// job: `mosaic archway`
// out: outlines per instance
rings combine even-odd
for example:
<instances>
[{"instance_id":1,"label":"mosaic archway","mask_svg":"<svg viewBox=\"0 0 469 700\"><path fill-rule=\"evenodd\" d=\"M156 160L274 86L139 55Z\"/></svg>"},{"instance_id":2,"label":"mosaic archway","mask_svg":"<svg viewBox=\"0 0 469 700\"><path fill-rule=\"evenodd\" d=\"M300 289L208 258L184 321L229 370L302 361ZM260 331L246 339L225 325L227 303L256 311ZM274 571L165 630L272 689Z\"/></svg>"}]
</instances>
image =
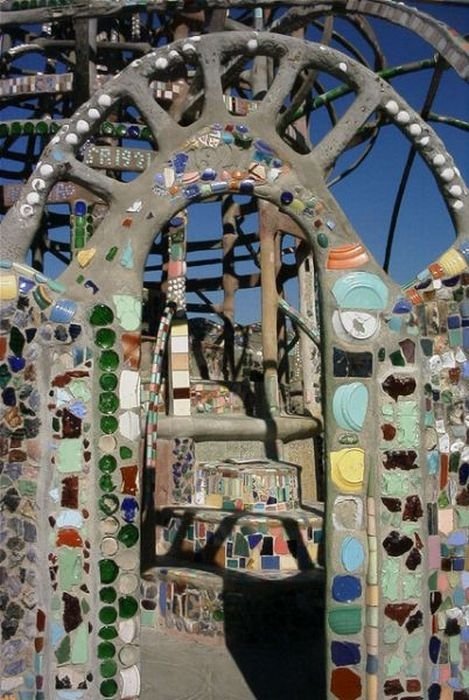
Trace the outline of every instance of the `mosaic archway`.
<instances>
[{"instance_id":1,"label":"mosaic archway","mask_svg":"<svg viewBox=\"0 0 469 700\"><path fill-rule=\"evenodd\" d=\"M467 544L465 501L454 496L450 471L460 476L465 449L450 452L446 416L430 391L436 375L447 372L460 394L466 369L465 318L467 191L441 141L390 86L347 57L325 47L267 34L239 33L201 37L178 42L136 61L85 104L52 140L25 189L1 226L7 260L2 262L1 293L10 338L3 348L2 383L10 477L43 519L19 535L13 507L7 519L9 562L23 605L8 603L7 626L18 639L16 662L2 681L2 691L16 697L95 698L98 691L102 697L132 698L139 696L138 619L139 532L138 519L141 426L138 362L135 352L140 326L142 268L155 234L188 203L228 192L253 194L285 210L309 236L315 255L321 291L323 371L326 387L324 413L327 459L327 648L331 696L343 697L342 684L371 699L401 692L438 694L438 687L448 680L438 667L438 653L448 623L456 631L450 635L464 644L464 573L447 578L444 601L439 598L438 573L454 561L453 572L465 571L461 550ZM406 294L382 273L325 187L325 174L374 110L382 111L415 145L433 171L459 235L454 246L422 275ZM24 258L41 219L42 206L54 183L64 179L84 186L109 205L108 213L86 246L78 246L68 270L57 280L50 280L24 265ZM345 81L357 97L333 130L309 154L297 154L276 134L275 119L298 74L305 67L319 68ZM158 150L140 177L124 185L84 165L80 150L119 99L134 103L152 132ZM241 119L227 113L220 81L220 64L239 54L276 56L279 61L276 77L256 111ZM205 101L199 118L184 128L149 98L148 81L167 75L180 62L200 68L200 98ZM167 297L168 312L158 336L163 347L173 313L181 305L185 271L179 252L174 249ZM432 340L435 313L441 314L445 303L449 346ZM465 688L465 659L450 645L451 672ZM423 440L425 426L436 429L437 443ZM429 645L431 665L416 663Z\"/></svg>"}]
</instances>

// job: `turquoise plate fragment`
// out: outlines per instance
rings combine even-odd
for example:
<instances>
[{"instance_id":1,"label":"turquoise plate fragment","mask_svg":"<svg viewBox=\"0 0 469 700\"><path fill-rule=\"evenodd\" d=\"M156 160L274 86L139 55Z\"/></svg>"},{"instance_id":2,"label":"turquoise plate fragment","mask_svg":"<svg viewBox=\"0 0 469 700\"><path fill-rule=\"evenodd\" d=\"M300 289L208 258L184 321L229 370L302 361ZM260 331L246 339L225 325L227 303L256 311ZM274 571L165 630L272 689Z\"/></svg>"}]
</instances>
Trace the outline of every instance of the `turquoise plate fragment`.
<instances>
[{"instance_id":1,"label":"turquoise plate fragment","mask_svg":"<svg viewBox=\"0 0 469 700\"><path fill-rule=\"evenodd\" d=\"M386 307L388 299L388 290L385 284L377 275L362 271L356 271L338 279L334 285L332 291L340 309L357 309L382 310Z\"/></svg>"},{"instance_id":2,"label":"turquoise plate fragment","mask_svg":"<svg viewBox=\"0 0 469 700\"><path fill-rule=\"evenodd\" d=\"M340 386L336 391L333 398L333 412L337 423L342 429L358 431L362 429L368 406L368 391L364 384L360 382L354 382L349 384Z\"/></svg>"}]
</instances>

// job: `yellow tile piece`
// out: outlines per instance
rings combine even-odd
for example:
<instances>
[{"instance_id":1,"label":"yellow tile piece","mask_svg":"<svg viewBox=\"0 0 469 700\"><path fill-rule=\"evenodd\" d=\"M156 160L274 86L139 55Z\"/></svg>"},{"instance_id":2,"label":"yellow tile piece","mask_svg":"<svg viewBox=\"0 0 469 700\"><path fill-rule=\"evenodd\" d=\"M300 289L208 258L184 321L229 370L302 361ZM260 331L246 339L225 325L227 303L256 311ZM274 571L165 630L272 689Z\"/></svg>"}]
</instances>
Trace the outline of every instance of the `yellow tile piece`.
<instances>
[{"instance_id":1,"label":"yellow tile piece","mask_svg":"<svg viewBox=\"0 0 469 700\"><path fill-rule=\"evenodd\" d=\"M12 274L0 274L0 299L4 300L8 300L15 299L18 293L17 280L16 275Z\"/></svg>"},{"instance_id":2,"label":"yellow tile piece","mask_svg":"<svg viewBox=\"0 0 469 700\"><path fill-rule=\"evenodd\" d=\"M94 257L96 253L96 248L90 248L81 250L77 253L77 260L81 268L86 268Z\"/></svg>"}]
</instances>

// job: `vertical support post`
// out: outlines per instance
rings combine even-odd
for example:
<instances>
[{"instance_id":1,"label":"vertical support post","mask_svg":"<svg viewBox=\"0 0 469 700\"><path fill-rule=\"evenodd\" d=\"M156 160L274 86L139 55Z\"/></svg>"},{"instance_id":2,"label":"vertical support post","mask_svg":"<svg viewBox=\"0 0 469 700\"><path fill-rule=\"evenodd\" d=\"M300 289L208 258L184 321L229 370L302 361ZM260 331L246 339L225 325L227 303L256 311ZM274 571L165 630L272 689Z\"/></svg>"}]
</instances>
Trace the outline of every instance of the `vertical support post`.
<instances>
[{"instance_id":1,"label":"vertical support post","mask_svg":"<svg viewBox=\"0 0 469 700\"><path fill-rule=\"evenodd\" d=\"M320 361L318 349L312 340L304 333L300 333L300 352L302 364L303 380L303 400L305 409L313 415L318 415L321 409L316 391L319 381L319 371ZM315 300L315 276L313 259L311 255L306 254L304 244L297 247L296 255L298 266L299 302L301 315L309 320L312 328L317 327L317 318Z\"/></svg>"},{"instance_id":2,"label":"vertical support post","mask_svg":"<svg viewBox=\"0 0 469 700\"><path fill-rule=\"evenodd\" d=\"M239 286L234 267L234 249L238 236L236 229L235 220L236 205L230 200L225 200L226 205L223 212L223 235L222 239L223 253L223 274L222 278L223 290L224 345L224 357L223 361L224 375L225 380L235 380L234 353L234 334L235 312L235 296Z\"/></svg>"},{"instance_id":3,"label":"vertical support post","mask_svg":"<svg viewBox=\"0 0 469 700\"><path fill-rule=\"evenodd\" d=\"M84 103L89 98L91 93L94 88L96 76L96 39L97 19L86 19L80 18L74 20L75 39L76 67L74 75L74 90L75 104L77 107Z\"/></svg>"},{"instance_id":4,"label":"vertical support post","mask_svg":"<svg viewBox=\"0 0 469 700\"><path fill-rule=\"evenodd\" d=\"M278 373L277 322L278 305L276 301L278 297L275 264L275 239L274 232L275 228L272 214L273 210L271 205L259 200L259 226L260 248L261 276L262 320L262 331L264 378L267 407L270 415L279 414Z\"/></svg>"}]
</instances>

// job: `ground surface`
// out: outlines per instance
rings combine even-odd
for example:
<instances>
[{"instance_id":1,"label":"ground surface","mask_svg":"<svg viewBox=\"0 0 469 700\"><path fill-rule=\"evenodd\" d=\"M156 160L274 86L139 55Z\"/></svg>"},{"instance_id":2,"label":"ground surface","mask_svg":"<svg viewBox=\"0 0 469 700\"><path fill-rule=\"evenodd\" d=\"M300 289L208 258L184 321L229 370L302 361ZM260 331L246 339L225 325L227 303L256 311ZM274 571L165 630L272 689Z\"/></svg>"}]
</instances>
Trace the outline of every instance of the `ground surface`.
<instances>
[{"instance_id":1,"label":"ground surface","mask_svg":"<svg viewBox=\"0 0 469 700\"><path fill-rule=\"evenodd\" d=\"M277 645L274 640L261 642L255 646L237 646L231 653L223 647L215 647L163 635L156 631L145 629L142 636L143 656L142 661L143 669L142 700L303 700L307 697L324 698L324 690L321 634L311 635L308 643L291 640L288 645L280 638Z\"/></svg>"}]
</instances>

